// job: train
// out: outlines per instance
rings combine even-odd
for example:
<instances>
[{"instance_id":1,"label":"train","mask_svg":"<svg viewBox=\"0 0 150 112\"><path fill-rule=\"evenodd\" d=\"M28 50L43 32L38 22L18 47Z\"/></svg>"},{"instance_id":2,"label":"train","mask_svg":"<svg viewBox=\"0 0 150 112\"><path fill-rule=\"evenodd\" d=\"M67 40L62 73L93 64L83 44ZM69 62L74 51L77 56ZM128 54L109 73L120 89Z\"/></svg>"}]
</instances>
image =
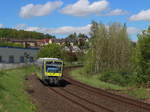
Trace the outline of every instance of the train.
<instances>
[{"instance_id":1,"label":"train","mask_svg":"<svg viewBox=\"0 0 150 112\"><path fill-rule=\"evenodd\" d=\"M63 76L63 67L64 63L62 59L56 58L40 58L36 60L34 64L35 64L36 69L35 70L37 71L35 71L38 78L43 82L45 83L43 84L52 84L59 85L61 80L62 80Z\"/></svg>"}]
</instances>

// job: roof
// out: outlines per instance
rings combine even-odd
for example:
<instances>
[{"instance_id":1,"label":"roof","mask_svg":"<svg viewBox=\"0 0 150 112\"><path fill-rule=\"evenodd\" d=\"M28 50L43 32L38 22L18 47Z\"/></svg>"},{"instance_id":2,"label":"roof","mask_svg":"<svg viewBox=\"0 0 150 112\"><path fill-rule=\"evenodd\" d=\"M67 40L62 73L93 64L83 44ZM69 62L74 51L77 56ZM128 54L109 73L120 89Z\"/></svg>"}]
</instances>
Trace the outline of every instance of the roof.
<instances>
[{"instance_id":1,"label":"roof","mask_svg":"<svg viewBox=\"0 0 150 112\"><path fill-rule=\"evenodd\" d=\"M53 60L62 60L58 58L40 58L37 60L44 60L42 61L46 60L44 61Z\"/></svg>"}]
</instances>

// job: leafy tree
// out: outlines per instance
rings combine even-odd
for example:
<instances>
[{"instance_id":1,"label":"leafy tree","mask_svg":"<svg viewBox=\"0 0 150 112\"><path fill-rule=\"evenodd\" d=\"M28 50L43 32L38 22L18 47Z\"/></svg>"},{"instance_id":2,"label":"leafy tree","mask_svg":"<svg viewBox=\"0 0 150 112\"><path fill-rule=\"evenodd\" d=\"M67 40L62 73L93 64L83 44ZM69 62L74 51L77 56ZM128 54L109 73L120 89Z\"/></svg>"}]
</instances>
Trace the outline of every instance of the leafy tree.
<instances>
[{"instance_id":1,"label":"leafy tree","mask_svg":"<svg viewBox=\"0 0 150 112\"><path fill-rule=\"evenodd\" d=\"M77 55L75 53L66 51L63 53L63 57L66 62L73 62L77 61Z\"/></svg>"},{"instance_id":2,"label":"leafy tree","mask_svg":"<svg viewBox=\"0 0 150 112\"><path fill-rule=\"evenodd\" d=\"M66 38L70 38L73 39L77 38L77 34L75 33L71 34Z\"/></svg>"},{"instance_id":3,"label":"leafy tree","mask_svg":"<svg viewBox=\"0 0 150 112\"><path fill-rule=\"evenodd\" d=\"M50 44L48 45L47 45L40 49L39 54L38 52L38 57L42 58L46 57L55 58L62 58L63 56L63 52L60 46L61 45L55 44Z\"/></svg>"},{"instance_id":4,"label":"leafy tree","mask_svg":"<svg viewBox=\"0 0 150 112\"><path fill-rule=\"evenodd\" d=\"M121 25L120 23L114 23L107 27L103 24L102 23L92 22L91 31L90 36L91 34L91 48L88 53L87 55L87 59L85 68L87 71L88 72L96 73L109 71L116 72L130 72L132 69L131 57L132 55L132 48L131 41L129 40L125 25Z\"/></svg>"},{"instance_id":5,"label":"leafy tree","mask_svg":"<svg viewBox=\"0 0 150 112\"><path fill-rule=\"evenodd\" d=\"M88 38L88 36L84 34L80 33L78 34L78 38Z\"/></svg>"},{"instance_id":6,"label":"leafy tree","mask_svg":"<svg viewBox=\"0 0 150 112\"><path fill-rule=\"evenodd\" d=\"M141 33L138 37L138 40L135 51L134 59L136 71L138 75L138 79L140 80L137 80L141 83L148 83L146 82L150 81L150 26L147 31L143 31L142 34Z\"/></svg>"}]
</instances>

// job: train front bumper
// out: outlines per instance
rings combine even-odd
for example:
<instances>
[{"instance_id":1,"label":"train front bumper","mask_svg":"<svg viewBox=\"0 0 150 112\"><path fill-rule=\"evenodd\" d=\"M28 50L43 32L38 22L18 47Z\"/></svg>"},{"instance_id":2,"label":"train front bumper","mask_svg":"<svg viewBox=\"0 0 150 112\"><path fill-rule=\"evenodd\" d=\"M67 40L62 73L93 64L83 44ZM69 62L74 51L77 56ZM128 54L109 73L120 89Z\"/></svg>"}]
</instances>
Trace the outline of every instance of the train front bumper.
<instances>
[{"instance_id":1,"label":"train front bumper","mask_svg":"<svg viewBox=\"0 0 150 112\"><path fill-rule=\"evenodd\" d=\"M51 73L45 72L45 76L54 76L61 77L62 75L62 73Z\"/></svg>"}]
</instances>

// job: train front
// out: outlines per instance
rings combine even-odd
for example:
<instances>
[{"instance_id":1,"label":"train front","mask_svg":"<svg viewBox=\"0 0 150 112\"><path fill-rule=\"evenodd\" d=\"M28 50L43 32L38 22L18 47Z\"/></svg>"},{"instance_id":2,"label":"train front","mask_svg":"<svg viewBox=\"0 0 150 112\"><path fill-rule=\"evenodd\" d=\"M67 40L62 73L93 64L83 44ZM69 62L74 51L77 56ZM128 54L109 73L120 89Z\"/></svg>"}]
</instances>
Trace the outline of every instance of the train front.
<instances>
[{"instance_id":1,"label":"train front","mask_svg":"<svg viewBox=\"0 0 150 112\"><path fill-rule=\"evenodd\" d=\"M44 66L45 70L45 75L47 78L48 83L53 84L59 84L60 80L62 79L63 73L63 61L61 60L52 60L50 61L45 61L45 65L44 63L45 67Z\"/></svg>"}]
</instances>

